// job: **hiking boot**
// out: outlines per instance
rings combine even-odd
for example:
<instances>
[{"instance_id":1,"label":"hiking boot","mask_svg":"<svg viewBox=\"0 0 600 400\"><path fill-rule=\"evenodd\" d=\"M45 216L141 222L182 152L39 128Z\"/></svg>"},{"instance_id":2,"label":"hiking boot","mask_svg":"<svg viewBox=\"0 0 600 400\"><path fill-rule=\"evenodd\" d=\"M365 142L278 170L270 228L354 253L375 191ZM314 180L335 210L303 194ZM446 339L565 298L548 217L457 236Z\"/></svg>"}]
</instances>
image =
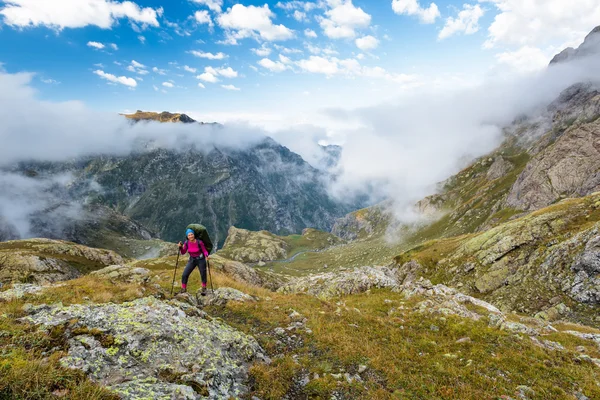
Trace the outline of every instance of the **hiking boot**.
<instances>
[{"instance_id":1,"label":"hiking boot","mask_svg":"<svg viewBox=\"0 0 600 400\"><path fill-rule=\"evenodd\" d=\"M202 287L201 291L201 295L204 296L206 296L207 290L207 288L206 287Z\"/></svg>"},{"instance_id":2,"label":"hiking boot","mask_svg":"<svg viewBox=\"0 0 600 400\"><path fill-rule=\"evenodd\" d=\"M181 288L179 292L177 293L178 295L187 293L187 289L185 288Z\"/></svg>"}]
</instances>

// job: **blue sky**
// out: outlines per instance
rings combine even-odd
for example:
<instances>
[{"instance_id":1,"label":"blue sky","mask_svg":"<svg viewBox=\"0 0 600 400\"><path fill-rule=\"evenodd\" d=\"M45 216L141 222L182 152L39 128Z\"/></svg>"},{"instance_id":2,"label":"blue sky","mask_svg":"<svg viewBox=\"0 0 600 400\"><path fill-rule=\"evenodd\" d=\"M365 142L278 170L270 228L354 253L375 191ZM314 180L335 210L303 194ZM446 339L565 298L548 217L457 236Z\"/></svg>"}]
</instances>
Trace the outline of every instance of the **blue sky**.
<instances>
[{"instance_id":1,"label":"blue sky","mask_svg":"<svg viewBox=\"0 0 600 400\"><path fill-rule=\"evenodd\" d=\"M441 90L468 87L492 76L512 74L534 73L545 66L553 54L568 45L577 45L591 28L600 23L600 5L584 0L574 16L572 2L532 0L525 6L518 0L498 0L476 1L437 0L432 3L414 0L320 0L310 1L136 0L129 2L114 0L0 0L0 60L6 73L29 72L36 74L31 83L41 99L53 101L81 100L92 109L114 112L136 109L182 111L197 117L261 119L261 115L285 115L330 107L358 107L421 90Z\"/></svg>"}]
</instances>

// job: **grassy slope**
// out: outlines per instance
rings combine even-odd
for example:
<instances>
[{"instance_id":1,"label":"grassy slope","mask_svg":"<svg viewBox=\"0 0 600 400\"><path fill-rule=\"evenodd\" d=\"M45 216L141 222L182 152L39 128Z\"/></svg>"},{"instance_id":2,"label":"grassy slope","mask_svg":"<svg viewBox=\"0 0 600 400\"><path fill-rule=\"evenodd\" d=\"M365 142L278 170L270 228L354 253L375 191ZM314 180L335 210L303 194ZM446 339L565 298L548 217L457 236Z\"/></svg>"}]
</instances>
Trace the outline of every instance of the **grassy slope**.
<instances>
[{"instance_id":1,"label":"grassy slope","mask_svg":"<svg viewBox=\"0 0 600 400\"><path fill-rule=\"evenodd\" d=\"M269 232L263 231L266 235L272 237L276 242L283 241L287 252L287 257L290 258L300 253L314 251L319 251L335 245L341 244L342 240L330 233L315 229L308 228L301 234L297 234L285 236L279 236ZM233 245L227 245L218 251L218 254L226 258L230 258L233 252L240 248L244 248L245 243L237 243Z\"/></svg>"},{"instance_id":2,"label":"grassy slope","mask_svg":"<svg viewBox=\"0 0 600 400\"><path fill-rule=\"evenodd\" d=\"M368 399L491 399L506 395L516 397L518 385L527 385L536 392L530 399L570 399L575 390L581 390L590 398L600 398L600 368L578 358L575 347L583 345L590 356L600 358L600 351L592 342L557 333L547 338L564 344L569 350L565 352L547 351L533 345L529 339L488 327L485 319L478 322L458 318L418 314L411 309L420 299L405 300L400 294L382 290L325 301L304 295L285 295L242 284L218 273L213 273L215 285L234 287L261 298L257 303L230 303L223 307L210 307L206 311L239 329L256 337L273 359L272 365L256 364L251 369L250 393L263 399L298 398L329 399L334 392L345 398ZM151 294L157 289L121 283L114 283L89 276L68 282L66 286L52 289L44 294L0 304L0 349L0 398L23 399L53 398L52 391L59 390L71 399L111 399L110 395L88 381L80 374L60 367L58 360L66 347L61 335L63 327L46 335L14 319L23 315L22 306L26 303L37 304L61 301L65 304L93 302L119 302ZM302 330L287 333L292 338L288 343L273 333L274 328L288 326L291 321L288 315L294 309L307 318L306 325L313 333ZM369 368L361 374L362 383L337 380L331 375L342 371L355 375L360 364ZM154 269L164 290L170 287L172 269L162 269L158 262ZM189 290L194 291L199 287L199 276L192 274ZM303 388L298 382L309 373L311 382ZM100 332L90 332L102 341L111 341ZM584 329L570 324L560 329ZM457 343L463 337L469 337L471 342Z\"/></svg>"}]
</instances>

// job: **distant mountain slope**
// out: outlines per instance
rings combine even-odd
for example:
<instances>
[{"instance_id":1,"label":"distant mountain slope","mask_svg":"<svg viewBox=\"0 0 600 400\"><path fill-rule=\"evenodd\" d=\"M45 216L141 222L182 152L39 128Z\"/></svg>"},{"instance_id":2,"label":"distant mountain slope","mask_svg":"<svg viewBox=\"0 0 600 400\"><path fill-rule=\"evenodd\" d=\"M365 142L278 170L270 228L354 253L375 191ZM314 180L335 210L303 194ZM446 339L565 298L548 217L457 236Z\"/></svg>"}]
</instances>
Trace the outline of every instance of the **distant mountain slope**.
<instances>
[{"instance_id":1,"label":"distant mountain slope","mask_svg":"<svg viewBox=\"0 0 600 400\"><path fill-rule=\"evenodd\" d=\"M600 54L600 26L596 26L586 37L583 43L576 49L569 47L558 54L551 60L550 65L562 63L589 56L598 55Z\"/></svg>"},{"instance_id":2,"label":"distant mountain slope","mask_svg":"<svg viewBox=\"0 0 600 400\"><path fill-rule=\"evenodd\" d=\"M100 155L66 162L45 162L23 163L11 170L38 179L45 176L70 174L73 178L59 198L66 203L72 201L108 208L145 228L149 236L156 236L169 241L182 240L186 224L198 222L207 226L214 241L222 245L230 225L252 230L265 230L284 235L298 233L308 227L329 231L337 218L352 210L351 206L340 203L329 197L326 186L328 174L311 166L298 155L268 137L260 141L244 149L221 148L217 147L207 152L198 151L193 148L179 151L157 148L134 152L125 156ZM194 122L185 115L146 113L138 112L136 118L142 120L156 118L161 121L173 121ZM84 220L93 220L88 212ZM71 241L78 238L67 236ZM2 234L7 237L12 231Z\"/></svg>"}]
</instances>

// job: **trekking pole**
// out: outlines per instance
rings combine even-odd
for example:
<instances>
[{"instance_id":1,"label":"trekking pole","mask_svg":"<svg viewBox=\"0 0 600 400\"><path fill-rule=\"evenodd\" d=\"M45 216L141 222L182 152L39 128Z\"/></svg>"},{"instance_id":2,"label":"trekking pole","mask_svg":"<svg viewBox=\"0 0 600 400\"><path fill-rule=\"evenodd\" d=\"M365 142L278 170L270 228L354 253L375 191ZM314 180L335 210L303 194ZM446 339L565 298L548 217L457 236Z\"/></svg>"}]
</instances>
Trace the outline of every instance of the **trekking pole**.
<instances>
[{"instance_id":1,"label":"trekking pole","mask_svg":"<svg viewBox=\"0 0 600 400\"><path fill-rule=\"evenodd\" d=\"M206 262L208 271L211 285L211 290L213 295L214 295L214 291L213 282L211 271L209 265L209 261L207 257Z\"/></svg>"},{"instance_id":2,"label":"trekking pole","mask_svg":"<svg viewBox=\"0 0 600 400\"><path fill-rule=\"evenodd\" d=\"M171 289L171 298L173 294L173 289L176 275L178 263L179 258L180 254L180 251L178 247L178 252L177 257L176 264L174 272L172 284Z\"/></svg>"}]
</instances>

